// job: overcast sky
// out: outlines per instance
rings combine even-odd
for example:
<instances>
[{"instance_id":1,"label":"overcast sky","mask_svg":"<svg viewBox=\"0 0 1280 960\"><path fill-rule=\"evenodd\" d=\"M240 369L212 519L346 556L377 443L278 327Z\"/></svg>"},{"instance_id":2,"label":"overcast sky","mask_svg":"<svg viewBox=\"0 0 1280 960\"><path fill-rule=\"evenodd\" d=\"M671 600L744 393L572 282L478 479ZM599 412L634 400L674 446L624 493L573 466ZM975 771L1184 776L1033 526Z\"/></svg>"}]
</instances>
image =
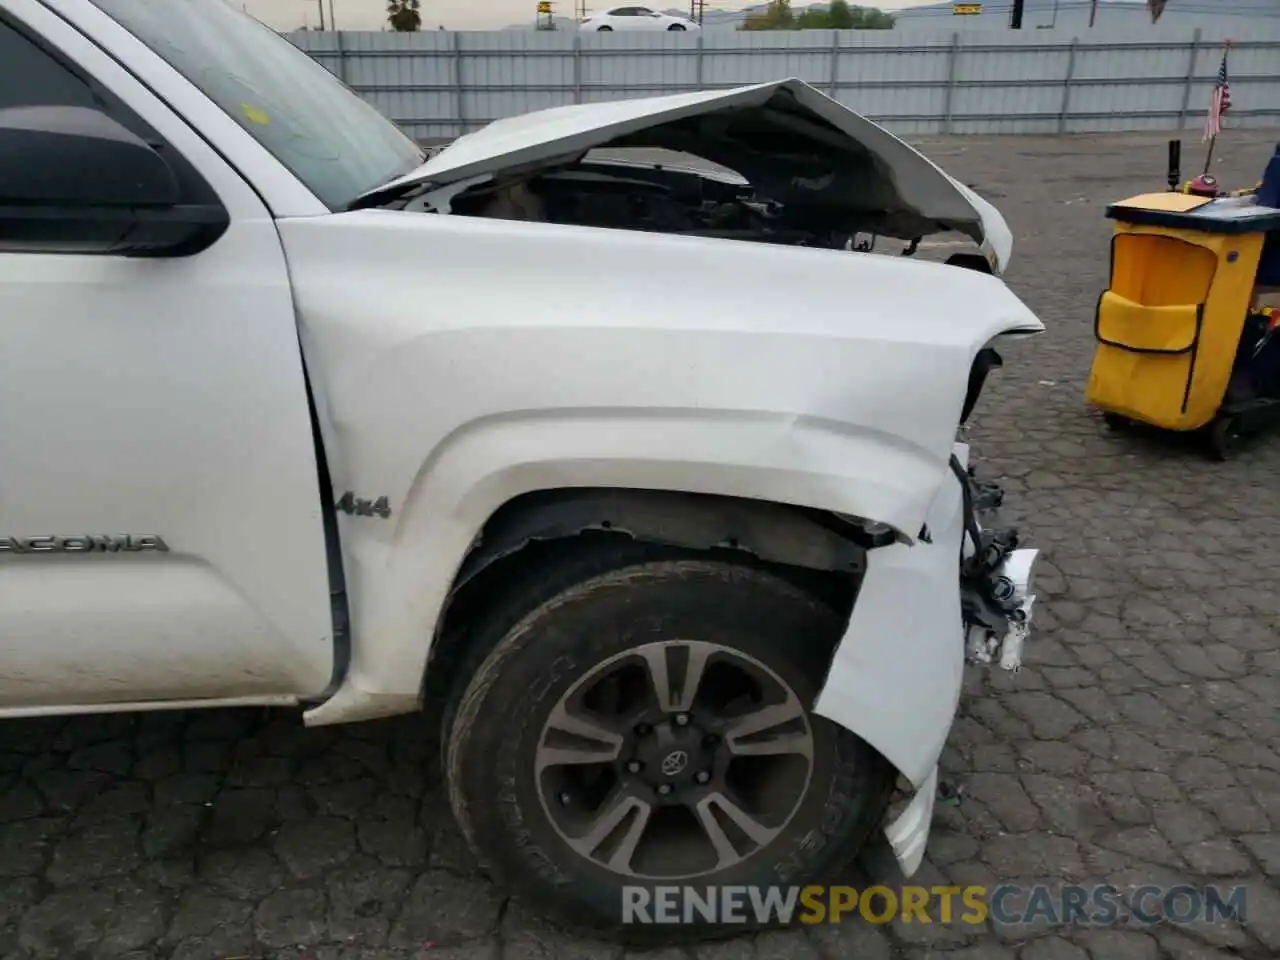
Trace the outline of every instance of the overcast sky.
<instances>
[{"instance_id":1,"label":"overcast sky","mask_svg":"<svg viewBox=\"0 0 1280 960\"><path fill-rule=\"evenodd\" d=\"M441 24L450 29L494 29L535 19L536 0L422 0L423 29L434 29ZM318 0L231 0L276 29L295 29L306 23L315 26L319 21ZM350 30L379 30L385 22L385 0L324 0L326 23L331 1L338 28ZM864 0L864 5L893 9L921 5L937 0L885 0L877 4ZM736 9L749 5L750 1L709 0L707 8ZM555 7L557 15L574 16L575 0L556 0ZM687 0L651 0L649 5L661 9L687 7ZM588 10L600 11L615 5L609 0L588 0Z\"/></svg>"}]
</instances>

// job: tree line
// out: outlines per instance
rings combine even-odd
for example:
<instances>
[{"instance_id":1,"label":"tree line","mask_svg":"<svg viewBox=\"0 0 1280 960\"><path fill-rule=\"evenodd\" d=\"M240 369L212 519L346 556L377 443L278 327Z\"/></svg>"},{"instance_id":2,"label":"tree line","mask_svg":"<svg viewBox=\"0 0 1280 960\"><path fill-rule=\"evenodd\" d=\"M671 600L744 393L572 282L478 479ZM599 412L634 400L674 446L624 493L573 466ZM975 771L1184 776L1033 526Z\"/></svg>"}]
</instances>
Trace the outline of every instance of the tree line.
<instances>
[{"instance_id":1,"label":"tree line","mask_svg":"<svg viewBox=\"0 0 1280 960\"><path fill-rule=\"evenodd\" d=\"M806 8L798 13L793 10L791 0L770 0L765 10L749 14L739 26L740 30L766 31L816 29L891 29L894 25L894 17L877 8L851 5L845 0L833 0L824 7L814 6Z\"/></svg>"}]
</instances>

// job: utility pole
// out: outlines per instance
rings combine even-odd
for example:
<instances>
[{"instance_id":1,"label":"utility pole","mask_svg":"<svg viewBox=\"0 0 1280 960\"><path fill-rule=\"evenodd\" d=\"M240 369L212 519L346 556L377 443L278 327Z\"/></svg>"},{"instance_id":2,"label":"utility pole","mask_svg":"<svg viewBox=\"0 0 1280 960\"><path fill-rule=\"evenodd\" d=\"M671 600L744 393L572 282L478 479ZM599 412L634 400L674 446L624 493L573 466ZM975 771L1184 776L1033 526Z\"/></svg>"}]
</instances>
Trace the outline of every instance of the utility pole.
<instances>
[{"instance_id":1,"label":"utility pole","mask_svg":"<svg viewBox=\"0 0 1280 960\"><path fill-rule=\"evenodd\" d=\"M329 10L329 28L335 31L337 30L336 23L336 18L334 12L334 0L329 0L328 4Z\"/></svg>"},{"instance_id":2,"label":"utility pole","mask_svg":"<svg viewBox=\"0 0 1280 960\"><path fill-rule=\"evenodd\" d=\"M317 4L319 12L319 30L323 32L326 28L325 23L324 4L324 0L317 0Z\"/></svg>"},{"instance_id":3,"label":"utility pole","mask_svg":"<svg viewBox=\"0 0 1280 960\"><path fill-rule=\"evenodd\" d=\"M691 0L690 11L690 19L701 26L703 22L705 10L705 0Z\"/></svg>"},{"instance_id":4,"label":"utility pole","mask_svg":"<svg viewBox=\"0 0 1280 960\"><path fill-rule=\"evenodd\" d=\"M1010 29L1018 30L1022 29L1025 0L1013 0L1010 19Z\"/></svg>"},{"instance_id":5,"label":"utility pole","mask_svg":"<svg viewBox=\"0 0 1280 960\"><path fill-rule=\"evenodd\" d=\"M575 0L575 16L578 21L581 22L587 19L589 12L587 8L587 0Z\"/></svg>"},{"instance_id":6,"label":"utility pole","mask_svg":"<svg viewBox=\"0 0 1280 960\"><path fill-rule=\"evenodd\" d=\"M1099 5L1099 0L1091 0L1090 11L1089 27L1093 28L1095 24Z\"/></svg>"}]
</instances>

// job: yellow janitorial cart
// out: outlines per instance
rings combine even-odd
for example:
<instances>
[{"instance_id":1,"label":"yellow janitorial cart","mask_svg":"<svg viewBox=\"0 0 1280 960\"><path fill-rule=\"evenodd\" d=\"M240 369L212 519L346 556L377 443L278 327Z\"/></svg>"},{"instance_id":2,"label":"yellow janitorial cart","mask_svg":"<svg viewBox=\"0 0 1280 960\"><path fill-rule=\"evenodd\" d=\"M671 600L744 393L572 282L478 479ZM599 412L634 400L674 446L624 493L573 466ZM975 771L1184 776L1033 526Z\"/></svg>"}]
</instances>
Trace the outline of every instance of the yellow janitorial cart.
<instances>
[{"instance_id":1,"label":"yellow janitorial cart","mask_svg":"<svg viewBox=\"0 0 1280 960\"><path fill-rule=\"evenodd\" d=\"M1275 312L1255 309L1255 294L1267 233L1280 230L1280 209L1259 205L1257 195L1216 197L1172 192L1140 195L1108 206L1106 215L1115 222L1112 240L1110 282L1097 303L1094 326L1097 343L1087 390L1087 402L1102 411L1109 426L1119 428L1135 421L1172 431L1204 431L1213 457L1225 460L1236 438L1277 420L1280 409L1280 370L1258 368L1258 357L1275 367L1271 346L1280 347L1280 333L1270 342L1277 325Z\"/></svg>"}]
</instances>

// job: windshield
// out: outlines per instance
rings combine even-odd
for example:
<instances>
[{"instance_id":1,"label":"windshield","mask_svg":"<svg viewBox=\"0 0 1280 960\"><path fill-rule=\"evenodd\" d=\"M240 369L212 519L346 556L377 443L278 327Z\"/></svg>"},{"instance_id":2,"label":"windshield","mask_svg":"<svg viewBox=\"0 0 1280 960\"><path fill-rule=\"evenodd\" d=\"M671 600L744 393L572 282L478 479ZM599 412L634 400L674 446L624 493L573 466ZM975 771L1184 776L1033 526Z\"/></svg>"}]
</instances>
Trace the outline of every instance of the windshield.
<instances>
[{"instance_id":1,"label":"windshield","mask_svg":"<svg viewBox=\"0 0 1280 960\"><path fill-rule=\"evenodd\" d=\"M343 209L360 194L415 168L423 161L423 150L322 66L280 35L222 0L92 0L98 6L218 104L295 175L331 209Z\"/></svg>"}]
</instances>

